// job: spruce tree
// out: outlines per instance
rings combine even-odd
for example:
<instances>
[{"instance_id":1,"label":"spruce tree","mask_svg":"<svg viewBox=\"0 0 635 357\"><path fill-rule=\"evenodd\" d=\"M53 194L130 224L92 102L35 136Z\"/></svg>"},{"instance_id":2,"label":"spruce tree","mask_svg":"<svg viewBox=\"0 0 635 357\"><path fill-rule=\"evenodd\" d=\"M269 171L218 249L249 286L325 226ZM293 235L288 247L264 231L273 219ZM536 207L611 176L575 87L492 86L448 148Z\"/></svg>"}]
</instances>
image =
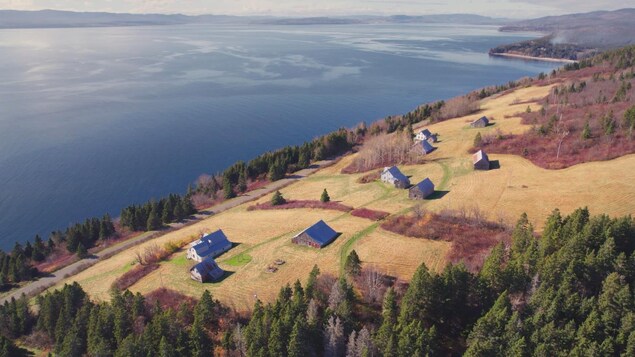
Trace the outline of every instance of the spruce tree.
<instances>
[{"instance_id":1,"label":"spruce tree","mask_svg":"<svg viewBox=\"0 0 635 357\"><path fill-rule=\"evenodd\" d=\"M482 137L480 132L477 132L477 133L474 139L473 146L476 148L478 148L482 146L482 141L483 143Z\"/></svg>"},{"instance_id":2,"label":"spruce tree","mask_svg":"<svg viewBox=\"0 0 635 357\"><path fill-rule=\"evenodd\" d=\"M588 120L587 120L585 124L581 135L582 139L586 140L591 138L591 133L590 124Z\"/></svg>"},{"instance_id":3,"label":"spruce tree","mask_svg":"<svg viewBox=\"0 0 635 357\"><path fill-rule=\"evenodd\" d=\"M238 181L237 188L239 192L243 193L247 191L247 175L246 170L242 170L240 173Z\"/></svg>"},{"instance_id":4,"label":"spruce tree","mask_svg":"<svg viewBox=\"0 0 635 357\"><path fill-rule=\"evenodd\" d=\"M307 352L307 346L309 342L306 333L306 326L301 316L299 316L296 319L292 330L290 336L287 353L288 353L288 357L302 357L306 356Z\"/></svg>"},{"instance_id":5,"label":"spruce tree","mask_svg":"<svg viewBox=\"0 0 635 357\"><path fill-rule=\"evenodd\" d=\"M147 231L151 231L158 230L161 226L161 220L158 214L158 205L157 203L153 203L152 208L149 215L147 220L146 229Z\"/></svg>"},{"instance_id":6,"label":"spruce tree","mask_svg":"<svg viewBox=\"0 0 635 357\"><path fill-rule=\"evenodd\" d=\"M358 255L355 250L352 250L347 257L345 264L345 269L346 273L352 276L357 276L361 274L361 261Z\"/></svg>"},{"instance_id":7,"label":"spruce tree","mask_svg":"<svg viewBox=\"0 0 635 357\"><path fill-rule=\"evenodd\" d=\"M81 259L83 259L87 257L88 255L88 253L86 249L82 243L80 242L77 248L77 256Z\"/></svg>"},{"instance_id":8,"label":"spruce tree","mask_svg":"<svg viewBox=\"0 0 635 357\"><path fill-rule=\"evenodd\" d=\"M282 205L286 203L286 201L282 195L279 190L277 190L272 197L271 202L271 203L273 206Z\"/></svg>"},{"instance_id":9,"label":"spruce tree","mask_svg":"<svg viewBox=\"0 0 635 357\"><path fill-rule=\"evenodd\" d=\"M236 197L236 195L234 191L233 190L232 184L228 177L224 177L223 180L223 186L224 198L226 199L230 199Z\"/></svg>"},{"instance_id":10,"label":"spruce tree","mask_svg":"<svg viewBox=\"0 0 635 357\"><path fill-rule=\"evenodd\" d=\"M330 197L326 189L324 189L321 195L320 200L321 202L325 203L330 201Z\"/></svg>"}]
</instances>

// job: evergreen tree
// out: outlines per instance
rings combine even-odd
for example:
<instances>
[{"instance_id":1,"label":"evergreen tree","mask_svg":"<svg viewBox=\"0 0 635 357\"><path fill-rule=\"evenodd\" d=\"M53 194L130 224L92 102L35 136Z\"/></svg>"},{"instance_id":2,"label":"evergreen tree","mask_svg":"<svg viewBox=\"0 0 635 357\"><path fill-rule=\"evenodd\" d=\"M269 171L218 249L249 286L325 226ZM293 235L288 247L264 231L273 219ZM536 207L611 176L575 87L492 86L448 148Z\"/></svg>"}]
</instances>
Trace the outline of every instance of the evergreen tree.
<instances>
[{"instance_id":1,"label":"evergreen tree","mask_svg":"<svg viewBox=\"0 0 635 357\"><path fill-rule=\"evenodd\" d=\"M352 276L357 276L361 274L361 261L355 250L352 250L347 257L345 264L345 269L346 273Z\"/></svg>"},{"instance_id":2,"label":"evergreen tree","mask_svg":"<svg viewBox=\"0 0 635 357\"><path fill-rule=\"evenodd\" d=\"M306 326L302 317L298 316L295 321L293 328L290 335L287 353L288 357L303 357L307 355L307 351L308 339L306 335Z\"/></svg>"},{"instance_id":3,"label":"evergreen tree","mask_svg":"<svg viewBox=\"0 0 635 357\"><path fill-rule=\"evenodd\" d=\"M237 186L238 191L242 193L246 192L247 188L247 175L246 170L244 170L240 172L240 173Z\"/></svg>"},{"instance_id":4,"label":"evergreen tree","mask_svg":"<svg viewBox=\"0 0 635 357\"><path fill-rule=\"evenodd\" d=\"M330 197L326 189L324 189L321 195L320 200L321 202L325 203L330 201Z\"/></svg>"},{"instance_id":5,"label":"evergreen tree","mask_svg":"<svg viewBox=\"0 0 635 357\"><path fill-rule=\"evenodd\" d=\"M223 186L224 198L226 199L230 199L236 197L231 181L227 177L223 177Z\"/></svg>"},{"instance_id":6,"label":"evergreen tree","mask_svg":"<svg viewBox=\"0 0 635 357\"><path fill-rule=\"evenodd\" d=\"M213 348L212 341L207 334L204 329L201 321L195 319L191 327L189 335L189 342L190 352L192 357L207 357L211 355Z\"/></svg>"},{"instance_id":7,"label":"evergreen tree","mask_svg":"<svg viewBox=\"0 0 635 357\"><path fill-rule=\"evenodd\" d=\"M279 190L277 190L272 197L271 202L271 203L273 206L282 205L286 203L286 201L282 195Z\"/></svg>"},{"instance_id":8,"label":"evergreen tree","mask_svg":"<svg viewBox=\"0 0 635 357\"><path fill-rule=\"evenodd\" d=\"M76 253L77 253L78 258L83 259L87 257L88 256L88 252L82 243L79 243Z\"/></svg>"},{"instance_id":9,"label":"evergreen tree","mask_svg":"<svg viewBox=\"0 0 635 357\"><path fill-rule=\"evenodd\" d=\"M152 205L152 208L149 214L147 221L146 227L146 231L151 231L158 230L161 226L161 219L158 212L158 203L154 202Z\"/></svg>"},{"instance_id":10,"label":"evergreen tree","mask_svg":"<svg viewBox=\"0 0 635 357\"><path fill-rule=\"evenodd\" d=\"M480 132L477 132L477 133L474 139L473 145L475 148L479 148L482 146L483 140Z\"/></svg>"},{"instance_id":11,"label":"evergreen tree","mask_svg":"<svg viewBox=\"0 0 635 357\"><path fill-rule=\"evenodd\" d=\"M587 120L582 131L581 137L585 140L590 139L592 136L591 132L590 125L589 121Z\"/></svg>"}]
</instances>

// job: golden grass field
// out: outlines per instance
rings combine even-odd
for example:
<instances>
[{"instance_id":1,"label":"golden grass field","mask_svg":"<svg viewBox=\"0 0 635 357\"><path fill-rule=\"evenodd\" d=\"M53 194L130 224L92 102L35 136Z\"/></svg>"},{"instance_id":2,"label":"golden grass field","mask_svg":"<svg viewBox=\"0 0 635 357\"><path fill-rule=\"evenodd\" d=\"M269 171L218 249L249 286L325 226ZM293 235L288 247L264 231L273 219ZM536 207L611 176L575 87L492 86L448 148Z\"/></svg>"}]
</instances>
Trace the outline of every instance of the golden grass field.
<instances>
[{"instance_id":1,"label":"golden grass field","mask_svg":"<svg viewBox=\"0 0 635 357\"><path fill-rule=\"evenodd\" d=\"M231 241L239 244L216 260L230 274L219 283L199 284L189 278L189 269L194 263L185 259L185 250L178 252L158 269L132 286L131 290L145 293L163 286L197 297L207 288L222 302L239 310L251 309L256 297L264 301L272 301L282 285L306 278L313 265L317 264L322 272L339 273L343 259L354 248L364 263L406 281L422 262L437 271L443 269L451 243L409 238L384 231L374 222L337 211L309 209L246 211L251 202L211 217L114 256L93 266L61 283L76 281L95 299L108 299L108 290L115 278L129 269L135 258L134 252L150 245L185 239L194 239L203 232L222 228ZM548 94L550 87L529 87L483 101L480 113L427 126L432 132L440 133L438 149L429 155L429 163L400 168L415 183L429 176L439 190L450 192L436 200L412 201L407 198L407 191L392 188L380 182L360 184L355 181L363 174L345 175L339 173L352 159L353 155L281 190L286 199L317 199L326 187L332 200L357 208L362 207L390 212L394 214L406 212L417 203L431 210L477 206L493 219L504 217L512 221L526 211L539 230L545 217L556 207L566 213L580 206L588 206L592 213L606 213L610 215L622 215L635 213L635 182L632 178L635 171L635 154L611 161L587 163L556 171L541 169L521 157L505 155L491 155L490 160L500 160L500 169L475 173L471 167L471 156L467 151L471 146L476 133L500 129L504 132L521 132L527 129L514 114L525 111L528 101L541 99ZM290 242L291 236L322 218L341 234L334 243L321 250L297 246ZM483 129L470 129L468 123L482 114L494 119L494 125ZM265 268L278 258L286 261L276 273L267 273ZM270 194L255 202L264 202L270 199ZM540 110L539 105L531 104L532 110Z\"/></svg>"}]
</instances>

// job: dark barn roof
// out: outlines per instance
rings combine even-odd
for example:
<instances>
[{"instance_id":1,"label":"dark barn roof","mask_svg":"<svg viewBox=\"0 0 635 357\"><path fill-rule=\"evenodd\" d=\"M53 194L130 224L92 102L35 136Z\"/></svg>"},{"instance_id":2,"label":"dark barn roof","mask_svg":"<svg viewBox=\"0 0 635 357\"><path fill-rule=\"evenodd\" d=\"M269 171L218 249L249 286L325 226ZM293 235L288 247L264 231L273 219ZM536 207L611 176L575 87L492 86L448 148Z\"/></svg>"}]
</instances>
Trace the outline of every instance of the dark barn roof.
<instances>
[{"instance_id":1,"label":"dark barn roof","mask_svg":"<svg viewBox=\"0 0 635 357\"><path fill-rule=\"evenodd\" d=\"M422 192L424 196L427 196L434 192L434 187L435 187L431 180L428 178L426 178L411 188L412 189L417 189L421 192Z\"/></svg>"},{"instance_id":2,"label":"dark barn roof","mask_svg":"<svg viewBox=\"0 0 635 357\"><path fill-rule=\"evenodd\" d=\"M198 256L203 257L208 255L213 252L225 249L227 246L231 246L231 243L225 235L223 231L219 229L216 231L201 238L201 242L193 247L196 252Z\"/></svg>"},{"instance_id":3,"label":"dark barn roof","mask_svg":"<svg viewBox=\"0 0 635 357\"><path fill-rule=\"evenodd\" d=\"M384 172L388 171L394 178L400 181L408 181L408 178L395 166L391 166L393 167L386 168L385 167Z\"/></svg>"},{"instance_id":4,"label":"dark barn roof","mask_svg":"<svg viewBox=\"0 0 635 357\"><path fill-rule=\"evenodd\" d=\"M419 132L419 133L423 134L426 138L431 136L432 134L428 129L424 129Z\"/></svg>"},{"instance_id":5,"label":"dark barn roof","mask_svg":"<svg viewBox=\"0 0 635 357\"><path fill-rule=\"evenodd\" d=\"M474 120L471 124L473 125L479 122L483 122L484 125L488 125L489 124L489 120L486 116L482 116L481 118Z\"/></svg>"},{"instance_id":6,"label":"dark barn roof","mask_svg":"<svg viewBox=\"0 0 635 357\"><path fill-rule=\"evenodd\" d=\"M219 279L224 275L224 271L218 266L213 258L209 257L197 264L190 269L192 270L196 269L203 279L203 281L205 277L210 277L215 280Z\"/></svg>"},{"instance_id":7,"label":"dark barn roof","mask_svg":"<svg viewBox=\"0 0 635 357\"><path fill-rule=\"evenodd\" d=\"M322 220L321 220L316 223L302 232L298 234L298 236L305 232L307 235L321 246L327 245L329 243L337 236L337 232L329 226Z\"/></svg>"},{"instance_id":8,"label":"dark barn roof","mask_svg":"<svg viewBox=\"0 0 635 357\"><path fill-rule=\"evenodd\" d=\"M423 152L424 153L426 154L431 152L435 149L428 141L424 140L425 141L422 141L418 144Z\"/></svg>"}]
</instances>

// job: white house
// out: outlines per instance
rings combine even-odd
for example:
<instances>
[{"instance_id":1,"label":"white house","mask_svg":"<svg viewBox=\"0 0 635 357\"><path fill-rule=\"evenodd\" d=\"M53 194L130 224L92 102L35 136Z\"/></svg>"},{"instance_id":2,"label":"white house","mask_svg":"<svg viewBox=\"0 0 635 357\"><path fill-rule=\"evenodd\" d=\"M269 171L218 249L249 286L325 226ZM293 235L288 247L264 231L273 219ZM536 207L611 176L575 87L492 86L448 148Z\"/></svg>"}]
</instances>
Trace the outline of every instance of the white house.
<instances>
[{"instance_id":1,"label":"white house","mask_svg":"<svg viewBox=\"0 0 635 357\"><path fill-rule=\"evenodd\" d=\"M220 229L215 232L206 235L191 245L187 252L187 258L200 262L201 262L208 257L216 257L232 248L232 244Z\"/></svg>"},{"instance_id":2,"label":"white house","mask_svg":"<svg viewBox=\"0 0 635 357\"><path fill-rule=\"evenodd\" d=\"M385 167L381 175L381 181L391 184L398 188L405 188L410 186L410 180L395 166L390 167Z\"/></svg>"},{"instance_id":3,"label":"white house","mask_svg":"<svg viewBox=\"0 0 635 357\"><path fill-rule=\"evenodd\" d=\"M427 141L436 142L437 140L437 136L436 134L432 134L428 129L424 129L420 131L415 135L415 141Z\"/></svg>"}]
</instances>

